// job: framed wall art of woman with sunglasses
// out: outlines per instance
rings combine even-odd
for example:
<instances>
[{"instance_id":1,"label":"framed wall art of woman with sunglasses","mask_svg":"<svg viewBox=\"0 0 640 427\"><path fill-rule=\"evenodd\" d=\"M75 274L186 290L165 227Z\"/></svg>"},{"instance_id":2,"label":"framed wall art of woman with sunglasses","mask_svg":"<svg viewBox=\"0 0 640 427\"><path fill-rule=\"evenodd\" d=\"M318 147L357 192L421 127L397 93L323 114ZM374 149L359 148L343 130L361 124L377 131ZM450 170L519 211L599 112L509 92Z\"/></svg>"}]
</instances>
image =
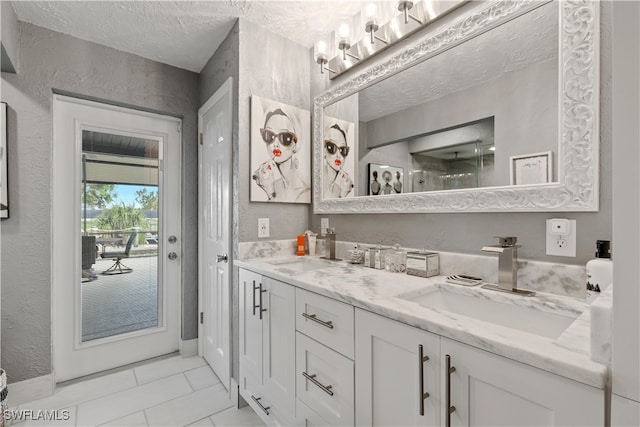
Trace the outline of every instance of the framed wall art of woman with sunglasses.
<instances>
[{"instance_id":1,"label":"framed wall art of woman with sunglasses","mask_svg":"<svg viewBox=\"0 0 640 427\"><path fill-rule=\"evenodd\" d=\"M252 96L252 164L254 164L254 157L258 157L256 151L264 153L266 147L266 160L262 161L253 171L251 177L253 182L251 194L251 201L287 202L292 203L310 203L311 197L308 177L310 169L308 157L296 156L304 147L307 151L309 146L309 135L300 135L301 129L309 129L309 126L303 127L304 117L309 124L309 115L308 111ZM262 147L257 149L253 145L257 139L257 145Z\"/></svg>"},{"instance_id":2,"label":"framed wall art of woman with sunglasses","mask_svg":"<svg viewBox=\"0 0 640 427\"><path fill-rule=\"evenodd\" d=\"M353 157L354 153L350 153L353 144L349 144L349 139L353 138L352 133L353 124L345 121L325 117L326 124L323 142L323 155L324 159L323 176L323 198L327 199L334 198L343 198L352 195L352 191L354 187L353 179L345 168L345 166L349 160L353 163Z\"/></svg>"}]
</instances>

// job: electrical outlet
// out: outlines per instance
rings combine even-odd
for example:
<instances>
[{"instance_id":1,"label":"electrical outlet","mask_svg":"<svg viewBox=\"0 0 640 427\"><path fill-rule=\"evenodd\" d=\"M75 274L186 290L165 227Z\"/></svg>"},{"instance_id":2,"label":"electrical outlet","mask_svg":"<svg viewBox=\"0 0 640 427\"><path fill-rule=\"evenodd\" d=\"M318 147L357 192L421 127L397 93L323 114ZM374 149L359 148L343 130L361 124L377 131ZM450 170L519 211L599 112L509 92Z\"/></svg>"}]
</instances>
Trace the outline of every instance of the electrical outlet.
<instances>
[{"instance_id":1,"label":"electrical outlet","mask_svg":"<svg viewBox=\"0 0 640 427\"><path fill-rule=\"evenodd\" d=\"M326 233L328 228L329 228L329 218L321 218L321 234L325 234Z\"/></svg>"},{"instance_id":2,"label":"electrical outlet","mask_svg":"<svg viewBox=\"0 0 640 427\"><path fill-rule=\"evenodd\" d=\"M258 221L258 238L268 238L270 234L270 229L269 218L259 218Z\"/></svg>"},{"instance_id":3,"label":"electrical outlet","mask_svg":"<svg viewBox=\"0 0 640 427\"><path fill-rule=\"evenodd\" d=\"M576 255L576 220L560 219L548 219L546 222L546 255L556 256L575 257Z\"/></svg>"}]
</instances>

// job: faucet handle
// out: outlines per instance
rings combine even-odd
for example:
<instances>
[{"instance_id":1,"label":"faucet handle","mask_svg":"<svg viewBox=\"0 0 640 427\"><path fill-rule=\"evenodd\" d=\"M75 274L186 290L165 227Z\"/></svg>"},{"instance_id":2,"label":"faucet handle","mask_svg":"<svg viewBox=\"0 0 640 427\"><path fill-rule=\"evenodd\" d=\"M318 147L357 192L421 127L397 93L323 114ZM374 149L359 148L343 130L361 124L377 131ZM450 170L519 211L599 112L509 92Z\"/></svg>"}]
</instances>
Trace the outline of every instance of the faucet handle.
<instances>
[{"instance_id":1,"label":"faucet handle","mask_svg":"<svg viewBox=\"0 0 640 427\"><path fill-rule=\"evenodd\" d=\"M499 240L499 244L503 247L515 246L517 241L517 237L513 236L505 237L497 236L493 236Z\"/></svg>"},{"instance_id":2,"label":"faucet handle","mask_svg":"<svg viewBox=\"0 0 640 427\"><path fill-rule=\"evenodd\" d=\"M335 228L327 228L326 230L326 234L335 234Z\"/></svg>"}]
</instances>

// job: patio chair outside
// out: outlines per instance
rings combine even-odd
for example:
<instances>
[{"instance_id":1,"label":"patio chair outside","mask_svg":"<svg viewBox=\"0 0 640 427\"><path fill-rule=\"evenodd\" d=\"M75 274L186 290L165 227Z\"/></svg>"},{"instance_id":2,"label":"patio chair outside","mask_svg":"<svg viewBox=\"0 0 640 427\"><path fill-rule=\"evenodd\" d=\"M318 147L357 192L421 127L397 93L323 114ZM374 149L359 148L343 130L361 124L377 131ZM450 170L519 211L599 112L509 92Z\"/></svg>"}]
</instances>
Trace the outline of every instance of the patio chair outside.
<instances>
[{"instance_id":1,"label":"patio chair outside","mask_svg":"<svg viewBox=\"0 0 640 427\"><path fill-rule=\"evenodd\" d=\"M104 275L121 274L125 273L129 273L134 270L128 267L121 262L121 258L128 258L132 246L134 242L138 232L133 231L130 235L125 248L124 252L106 252L101 254L101 258L111 258L115 261L113 265L106 270L101 273Z\"/></svg>"}]
</instances>

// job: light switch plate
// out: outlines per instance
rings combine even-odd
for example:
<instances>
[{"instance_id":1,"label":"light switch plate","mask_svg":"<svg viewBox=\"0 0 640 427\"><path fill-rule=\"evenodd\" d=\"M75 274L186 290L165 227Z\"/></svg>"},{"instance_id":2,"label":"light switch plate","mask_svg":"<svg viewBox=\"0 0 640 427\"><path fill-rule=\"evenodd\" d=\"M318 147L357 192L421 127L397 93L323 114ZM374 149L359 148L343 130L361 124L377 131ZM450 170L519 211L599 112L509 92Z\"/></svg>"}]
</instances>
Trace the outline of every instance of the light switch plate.
<instances>
[{"instance_id":1,"label":"light switch plate","mask_svg":"<svg viewBox=\"0 0 640 427\"><path fill-rule=\"evenodd\" d=\"M556 219L546 219L546 254L553 256L576 257L576 220Z\"/></svg>"},{"instance_id":2,"label":"light switch plate","mask_svg":"<svg viewBox=\"0 0 640 427\"><path fill-rule=\"evenodd\" d=\"M270 229L269 218L259 218L258 221L258 238L268 238L270 235Z\"/></svg>"}]
</instances>

